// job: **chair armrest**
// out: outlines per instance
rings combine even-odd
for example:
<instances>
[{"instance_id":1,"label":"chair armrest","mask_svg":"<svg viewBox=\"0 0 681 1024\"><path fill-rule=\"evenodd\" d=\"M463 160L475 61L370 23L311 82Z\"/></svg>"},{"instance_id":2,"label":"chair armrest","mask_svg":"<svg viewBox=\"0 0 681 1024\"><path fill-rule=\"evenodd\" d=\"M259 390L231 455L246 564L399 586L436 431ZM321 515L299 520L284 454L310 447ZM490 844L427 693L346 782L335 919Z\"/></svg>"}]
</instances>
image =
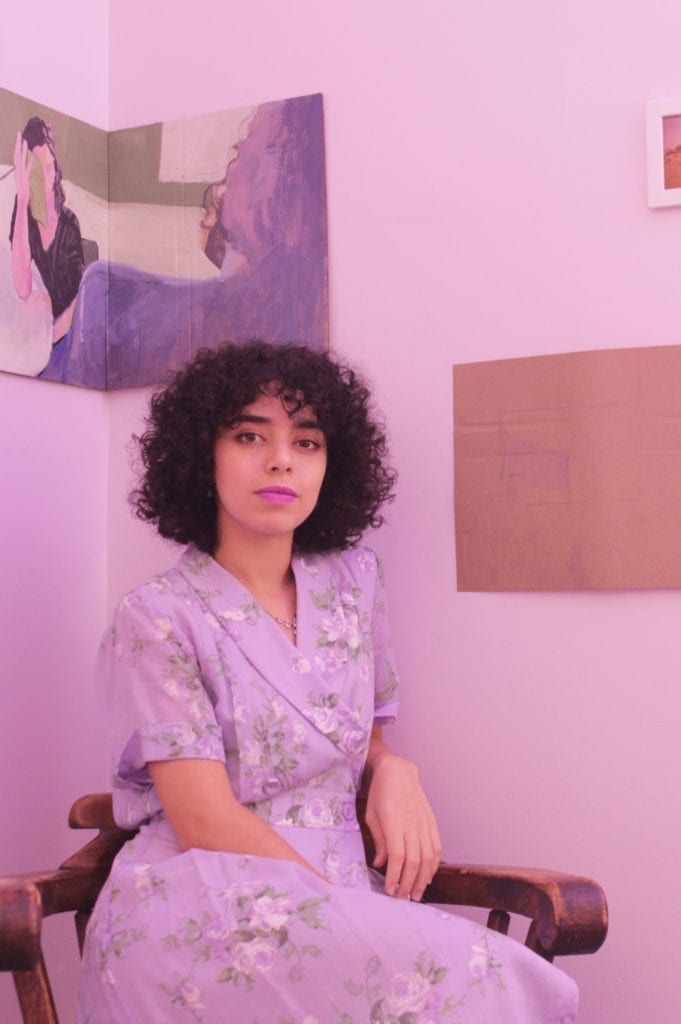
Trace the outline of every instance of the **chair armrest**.
<instances>
[{"instance_id":1,"label":"chair armrest","mask_svg":"<svg viewBox=\"0 0 681 1024\"><path fill-rule=\"evenodd\" d=\"M606 899L602 889L597 883L587 878L539 869L442 864L424 895L424 902L481 907L528 917L532 921L526 942L533 950L549 960L558 955L593 953L601 946L607 934L608 920Z\"/></svg>"},{"instance_id":2,"label":"chair armrest","mask_svg":"<svg viewBox=\"0 0 681 1024\"><path fill-rule=\"evenodd\" d=\"M40 943L42 918L55 913L73 911L88 916L109 873L113 859L125 842L135 834L117 827L113 818L111 794L96 794L78 799L70 810L69 823L72 828L99 829L99 833L68 859L57 870L0 877L0 970L30 970L37 966L41 958Z\"/></svg>"},{"instance_id":3,"label":"chair armrest","mask_svg":"<svg viewBox=\"0 0 681 1024\"><path fill-rule=\"evenodd\" d=\"M75 801L70 809L68 821L69 827L73 829L97 829L101 831L121 831L114 820L112 796L111 792L84 795ZM127 833L128 837L134 833Z\"/></svg>"},{"instance_id":4,"label":"chair armrest","mask_svg":"<svg viewBox=\"0 0 681 1024\"><path fill-rule=\"evenodd\" d=\"M41 960L40 940L43 917L64 911L88 911L92 908L109 869L87 868L78 869L62 868L54 871L0 877L0 971L32 970Z\"/></svg>"},{"instance_id":5,"label":"chair armrest","mask_svg":"<svg viewBox=\"0 0 681 1024\"><path fill-rule=\"evenodd\" d=\"M597 883L587 878L539 869L461 865L443 863L424 893L423 902L486 908L490 911L488 926L505 933L508 927L508 914L514 913L530 918L531 923L525 944L548 961L559 955L592 953L599 949L607 936L608 916L606 899L603 891ZM358 797L357 808L367 861L371 866L375 853L374 842L365 820L366 798Z\"/></svg>"}]
</instances>

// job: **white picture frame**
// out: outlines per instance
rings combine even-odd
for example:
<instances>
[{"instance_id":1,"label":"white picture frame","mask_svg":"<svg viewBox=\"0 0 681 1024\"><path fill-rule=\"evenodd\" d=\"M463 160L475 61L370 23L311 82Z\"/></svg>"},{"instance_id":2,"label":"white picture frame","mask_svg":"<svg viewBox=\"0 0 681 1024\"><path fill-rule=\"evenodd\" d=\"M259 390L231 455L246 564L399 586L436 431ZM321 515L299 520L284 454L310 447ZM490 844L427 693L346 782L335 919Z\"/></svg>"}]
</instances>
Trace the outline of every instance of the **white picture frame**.
<instances>
[{"instance_id":1,"label":"white picture frame","mask_svg":"<svg viewBox=\"0 0 681 1024\"><path fill-rule=\"evenodd\" d=\"M681 98L675 99L647 101L646 107L647 157L647 190L649 207L664 207L681 205ZM678 158L675 156L678 147Z\"/></svg>"}]
</instances>

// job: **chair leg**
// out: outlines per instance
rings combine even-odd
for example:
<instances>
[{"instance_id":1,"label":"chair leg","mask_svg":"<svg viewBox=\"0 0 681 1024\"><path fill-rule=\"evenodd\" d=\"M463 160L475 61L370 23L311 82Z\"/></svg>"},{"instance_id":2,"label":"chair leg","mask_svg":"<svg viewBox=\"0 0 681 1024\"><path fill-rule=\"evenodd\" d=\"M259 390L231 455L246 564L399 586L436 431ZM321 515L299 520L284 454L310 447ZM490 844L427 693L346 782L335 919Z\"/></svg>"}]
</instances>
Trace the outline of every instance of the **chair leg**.
<instances>
[{"instance_id":1,"label":"chair leg","mask_svg":"<svg viewBox=\"0 0 681 1024\"><path fill-rule=\"evenodd\" d=\"M547 952L539 943L537 937L537 930L535 922L532 921L528 930L527 936L524 944L534 952L541 956L549 962L553 962L554 956L552 952Z\"/></svg>"},{"instance_id":2,"label":"chair leg","mask_svg":"<svg viewBox=\"0 0 681 1024\"><path fill-rule=\"evenodd\" d=\"M59 1024L49 980L42 956L40 961L36 967L31 970L14 971L13 975L24 1024Z\"/></svg>"},{"instance_id":3,"label":"chair leg","mask_svg":"<svg viewBox=\"0 0 681 1024\"><path fill-rule=\"evenodd\" d=\"M510 922L510 915L505 911L496 910L492 909L489 913L487 921L487 927L490 929L501 933L507 935L508 933Z\"/></svg>"}]
</instances>

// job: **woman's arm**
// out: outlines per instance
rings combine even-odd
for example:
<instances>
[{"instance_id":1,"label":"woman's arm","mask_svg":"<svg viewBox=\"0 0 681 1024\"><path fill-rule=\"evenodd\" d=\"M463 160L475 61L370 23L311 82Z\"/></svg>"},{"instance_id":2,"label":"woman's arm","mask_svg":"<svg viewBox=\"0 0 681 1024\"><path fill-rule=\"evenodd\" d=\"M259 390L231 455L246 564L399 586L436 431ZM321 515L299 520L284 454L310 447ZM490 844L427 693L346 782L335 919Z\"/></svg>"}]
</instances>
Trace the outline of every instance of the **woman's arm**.
<instances>
[{"instance_id":1,"label":"woman's arm","mask_svg":"<svg viewBox=\"0 0 681 1024\"><path fill-rule=\"evenodd\" d=\"M74 298L68 307L54 320L53 329L53 344L56 344L70 329L72 323L76 302L76 298Z\"/></svg>"},{"instance_id":2,"label":"woman's arm","mask_svg":"<svg viewBox=\"0 0 681 1024\"><path fill-rule=\"evenodd\" d=\"M180 759L178 760L149 762L148 767L165 813L182 851L192 848L247 854L294 861L314 874L326 881L321 875L266 823L238 802L234 796L225 767L220 761L197 759Z\"/></svg>"},{"instance_id":3,"label":"woman's arm","mask_svg":"<svg viewBox=\"0 0 681 1024\"><path fill-rule=\"evenodd\" d=\"M419 783L418 770L414 764L390 752L383 740L381 726L375 726L372 731L365 770L364 783L368 787L366 820L377 850L373 866L379 867L387 863L385 887L387 893L420 901L426 886L431 880L439 864L442 850L437 824L425 794Z\"/></svg>"},{"instance_id":4,"label":"woman's arm","mask_svg":"<svg viewBox=\"0 0 681 1024\"><path fill-rule=\"evenodd\" d=\"M26 142L18 131L13 157L17 195L11 243L11 272L15 289L20 299L25 300L30 296L32 289L31 258L28 230L28 210L30 195L29 166L32 158Z\"/></svg>"}]
</instances>

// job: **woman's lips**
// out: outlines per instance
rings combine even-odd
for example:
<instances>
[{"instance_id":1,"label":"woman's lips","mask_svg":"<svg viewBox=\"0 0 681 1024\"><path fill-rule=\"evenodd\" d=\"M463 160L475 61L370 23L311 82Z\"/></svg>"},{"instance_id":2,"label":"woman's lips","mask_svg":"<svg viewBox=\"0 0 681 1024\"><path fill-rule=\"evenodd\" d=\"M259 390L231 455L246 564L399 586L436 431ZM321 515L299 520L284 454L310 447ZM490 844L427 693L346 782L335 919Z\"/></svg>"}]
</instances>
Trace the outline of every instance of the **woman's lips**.
<instances>
[{"instance_id":1,"label":"woman's lips","mask_svg":"<svg viewBox=\"0 0 681 1024\"><path fill-rule=\"evenodd\" d=\"M286 487L281 487L274 486L265 488L256 492L260 497L267 501L274 503L291 503L297 496L296 492Z\"/></svg>"}]
</instances>

